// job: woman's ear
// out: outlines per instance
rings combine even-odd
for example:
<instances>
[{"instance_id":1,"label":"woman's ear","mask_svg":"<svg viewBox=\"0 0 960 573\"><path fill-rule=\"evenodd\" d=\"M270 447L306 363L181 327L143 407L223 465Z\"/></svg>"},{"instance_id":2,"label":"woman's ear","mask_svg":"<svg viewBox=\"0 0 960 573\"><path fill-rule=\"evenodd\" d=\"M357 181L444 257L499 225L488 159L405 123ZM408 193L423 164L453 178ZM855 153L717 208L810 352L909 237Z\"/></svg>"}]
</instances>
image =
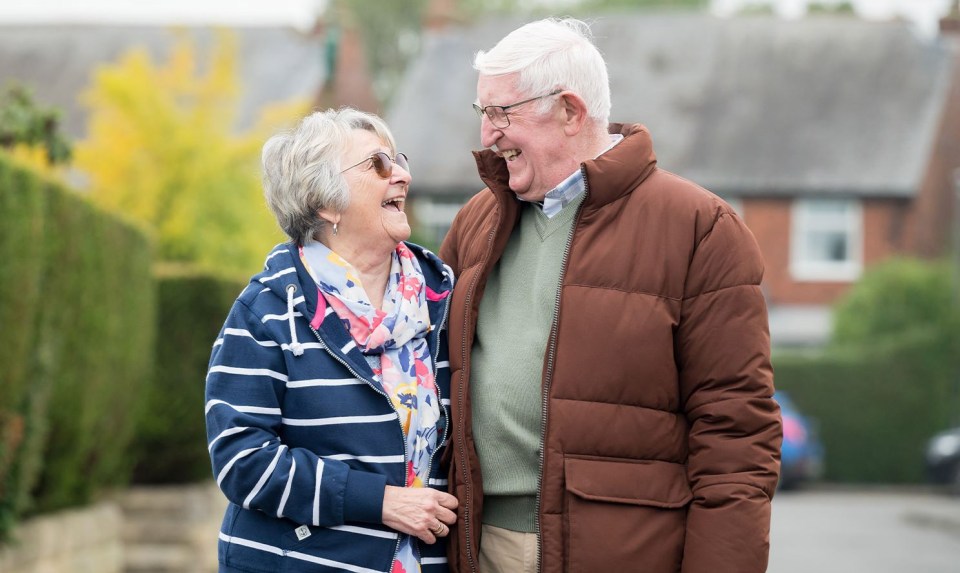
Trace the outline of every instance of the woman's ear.
<instances>
[{"instance_id":1,"label":"woman's ear","mask_svg":"<svg viewBox=\"0 0 960 573\"><path fill-rule=\"evenodd\" d=\"M570 136L578 134L587 120L588 116L587 106L584 100L577 94L569 91L565 91L560 94L560 99L562 106L564 131L566 135Z\"/></svg>"},{"instance_id":2,"label":"woman's ear","mask_svg":"<svg viewBox=\"0 0 960 573\"><path fill-rule=\"evenodd\" d=\"M338 224L341 218L341 214L332 210L326 209L322 209L317 211L317 215L331 225Z\"/></svg>"}]
</instances>

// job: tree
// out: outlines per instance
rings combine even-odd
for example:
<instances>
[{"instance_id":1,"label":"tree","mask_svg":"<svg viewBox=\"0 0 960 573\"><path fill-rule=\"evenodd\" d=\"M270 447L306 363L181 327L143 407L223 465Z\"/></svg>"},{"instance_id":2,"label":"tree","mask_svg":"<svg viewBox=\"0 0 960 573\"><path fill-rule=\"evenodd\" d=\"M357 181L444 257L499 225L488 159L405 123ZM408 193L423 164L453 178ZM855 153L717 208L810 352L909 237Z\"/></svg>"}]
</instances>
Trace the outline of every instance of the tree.
<instances>
[{"instance_id":1,"label":"tree","mask_svg":"<svg viewBox=\"0 0 960 573\"><path fill-rule=\"evenodd\" d=\"M161 260L197 263L200 267L247 275L259 269L264 251L283 239L262 198L258 153L263 142L281 123L288 123L307 112L306 102L290 102L265 109L257 126L244 133L233 134L239 90L236 37L226 32L220 32L207 62L198 67L193 41L181 35L166 62L155 64L143 49L129 52L119 62L99 70L84 100L90 111L87 139L77 144L75 167L89 177L92 199L109 210L120 211L153 231Z\"/></svg>"},{"instance_id":2,"label":"tree","mask_svg":"<svg viewBox=\"0 0 960 573\"><path fill-rule=\"evenodd\" d=\"M60 130L60 110L43 108L36 104L29 89L16 83L7 86L0 94L0 146L19 158L43 170L68 161L71 155L70 143Z\"/></svg>"}]
</instances>

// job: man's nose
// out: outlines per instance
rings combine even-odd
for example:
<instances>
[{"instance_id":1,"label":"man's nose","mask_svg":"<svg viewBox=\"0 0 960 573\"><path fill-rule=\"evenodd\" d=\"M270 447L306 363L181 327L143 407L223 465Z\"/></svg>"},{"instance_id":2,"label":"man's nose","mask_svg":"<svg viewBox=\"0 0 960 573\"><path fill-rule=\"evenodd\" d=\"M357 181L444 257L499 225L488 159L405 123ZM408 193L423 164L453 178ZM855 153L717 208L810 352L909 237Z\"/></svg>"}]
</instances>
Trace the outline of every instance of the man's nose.
<instances>
[{"instance_id":1,"label":"man's nose","mask_svg":"<svg viewBox=\"0 0 960 573\"><path fill-rule=\"evenodd\" d=\"M493 125L489 118L484 115L481 119L480 128L481 145L486 148L491 148L502 135L502 131Z\"/></svg>"}]
</instances>

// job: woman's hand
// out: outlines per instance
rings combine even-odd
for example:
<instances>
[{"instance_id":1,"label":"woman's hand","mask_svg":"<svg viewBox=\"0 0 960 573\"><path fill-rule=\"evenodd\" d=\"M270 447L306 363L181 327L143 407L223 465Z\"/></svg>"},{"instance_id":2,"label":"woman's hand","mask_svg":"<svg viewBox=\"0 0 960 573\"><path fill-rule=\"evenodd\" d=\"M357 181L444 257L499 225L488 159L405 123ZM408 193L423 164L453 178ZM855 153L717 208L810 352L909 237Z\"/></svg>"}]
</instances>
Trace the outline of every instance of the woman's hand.
<instances>
[{"instance_id":1,"label":"woman's hand","mask_svg":"<svg viewBox=\"0 0 960 573\"><path fill-rule=\"evenodd\" d=\"M448 526L456 521L456 514L454 510L458 507L458 500L452 495L429 488L413 488L386 486L384 495L382 515L383 524L397 531L415 536L429 544L435 543L438 537L446 536L450 531Z\"/></svg>"}]
</instances>

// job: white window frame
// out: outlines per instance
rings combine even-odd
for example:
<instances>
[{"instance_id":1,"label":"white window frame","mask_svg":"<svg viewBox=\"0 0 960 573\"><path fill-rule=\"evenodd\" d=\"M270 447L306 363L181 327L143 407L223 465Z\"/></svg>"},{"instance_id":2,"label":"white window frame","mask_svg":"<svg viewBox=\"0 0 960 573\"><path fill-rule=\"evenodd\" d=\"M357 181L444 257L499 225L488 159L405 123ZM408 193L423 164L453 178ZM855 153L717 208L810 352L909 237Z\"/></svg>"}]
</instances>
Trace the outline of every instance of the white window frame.
<instances>
[{"instance_id":1,"label":"white window frame","mask_svg":"<svg viewBox=\"0 0 960 573\"><path fill-rule=\"evenodd\" d=\"M847 199L818 198L793 200L791 211L790 270L793 280L816 282L853 282L859 278L863 269L863 211L861 201L854 199ZM821 260L813 258L808 240L811 234L817 232L841 232L845 234L847 245L847 259L842 261ZM811 208L831 204L843 207L845 212L828 215L813 213Z\"/></svg>"}]
</instances>

